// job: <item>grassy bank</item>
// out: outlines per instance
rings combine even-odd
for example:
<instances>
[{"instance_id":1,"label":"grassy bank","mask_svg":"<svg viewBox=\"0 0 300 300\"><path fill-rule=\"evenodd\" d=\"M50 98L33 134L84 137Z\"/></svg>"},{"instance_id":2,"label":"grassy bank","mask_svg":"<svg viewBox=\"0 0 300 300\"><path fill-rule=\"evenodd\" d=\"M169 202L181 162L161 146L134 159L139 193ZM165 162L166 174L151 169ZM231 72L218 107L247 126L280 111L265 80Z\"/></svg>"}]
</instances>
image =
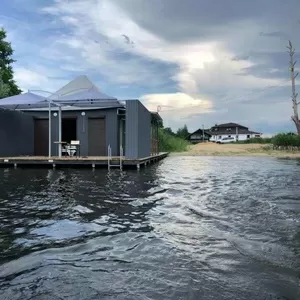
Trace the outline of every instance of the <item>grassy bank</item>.
<instances>
[{"instance_id":1,"label":"grassy bank","mask_svg":"<svg viewBox=\"0 0 300 300\"><path fill-rule=\"evenodd\" d=\"M280 150L274 149L272 144L241 144L233 143L227 144L205 143L201 143L188 147L188 151L175 153L171 155L199 156L250 156L261 157L265 156L281 158L300 159L300 151Z\"/></svg>"},{"instance_id":2,"label":"grassy bank","mask_svg":"<svg viewBox=\"0 0 300 300\"><path fill-rule=\"evenodd\" d=\"M245 141L241 141L229 144L220 145L215 143L203 143L192 145L187 141L167 132L163 129L159 129L159 139L160 151L167 152L189 155L222 155L237 156L241 155L252 156L264 156L287 157L293 158L300 157L300 136L290 133L282 134L278 134L271 138L253 138Z\"/></svg>"},{"instance_id":3,"label":"grassy bank","mask_svg":"<svg viewBox=\"0 0 300 300\"><path fill-rule=\"evenodd\" d=\"M272 145L274 149L281 150L300 150L300 136L296 135L292 133L280 133L282 134L278 134L271 138L254 138L244 141L239 141L235 143L238 144L264 144L264 145L268 144Z\"/></svg>"},{"instance_id":4,"label":"grassy bank","mask_svg":"<svg viewBox=\"0 0 300 300\"><path fill-rule=\"evenodd\" d=\"M237 144L271 144L273 143L273 139L271 138L251 138L249 139L244 141L240 141L234 142Z\"/></svg>"},{"instance_id":5,"label":"grassy bank","mask_svg":"<svg viewBox=\"0 0 300 300\"><path fill-rule=\"evenodd\" d=\"M162 129L159 129L158 135L159 141L159 145L160 149L158 149L162 152L182 152L186 151L190 143L183 139L177 137L166 132Z\"/></svg>"}]
</instances>

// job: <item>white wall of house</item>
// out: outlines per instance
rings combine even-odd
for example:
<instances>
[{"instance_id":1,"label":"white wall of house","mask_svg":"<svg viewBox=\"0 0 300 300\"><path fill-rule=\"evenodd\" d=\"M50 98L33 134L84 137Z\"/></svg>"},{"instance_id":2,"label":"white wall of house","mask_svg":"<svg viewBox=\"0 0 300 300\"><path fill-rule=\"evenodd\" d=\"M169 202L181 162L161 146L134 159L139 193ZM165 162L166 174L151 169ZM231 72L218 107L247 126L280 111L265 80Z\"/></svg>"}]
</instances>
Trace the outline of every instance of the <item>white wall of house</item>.
<instances>
[{"instance_id":1,"label":"white wall of house","mask_svg":"<svg viewBox=\"0 0 300 300\"><path fill-rule=\"evenodd\" d=\"M260 135L254 134L248 134L250 135L244 134L238 134L238 140L240 141L244 141L251 138L260 137ZM237 136L236 134L232 133L233 134L219 135L213 135L210 140L211 141L216 141L222 138L227 137L232 137L236 138Z\"/></svg>"}]
</instances>

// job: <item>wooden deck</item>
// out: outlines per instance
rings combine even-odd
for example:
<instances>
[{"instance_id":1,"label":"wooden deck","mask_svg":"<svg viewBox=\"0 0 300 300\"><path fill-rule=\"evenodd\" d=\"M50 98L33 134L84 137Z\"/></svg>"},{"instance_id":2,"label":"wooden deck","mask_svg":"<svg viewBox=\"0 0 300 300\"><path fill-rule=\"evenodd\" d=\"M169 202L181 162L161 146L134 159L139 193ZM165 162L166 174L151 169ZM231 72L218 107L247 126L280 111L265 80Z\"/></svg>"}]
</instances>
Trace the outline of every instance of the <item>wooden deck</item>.
<instances>
[{"instance_id":1,"label":"wooden deck","mask_svg":"<svg viewBox=\"0 0 300 300\"><path fill-rule=\"evenodd\" d=\"M108 156L90 157L72 157L68 156L62 157L51 157L51 158L43 156L22 156L20 157L0 157L0 168L15 167L15 168L20 167L37 167L56 168L71 167L75 168L84 167L86 168L109 167ZM168 152L163 152L158 154L138 159L132 159L122 158L122 168L135 168L140 169L140 167L160 161L168 156ZM110 163L111 167L119 167L121 157L111 157Z\"/></svg>"}]
</instances>

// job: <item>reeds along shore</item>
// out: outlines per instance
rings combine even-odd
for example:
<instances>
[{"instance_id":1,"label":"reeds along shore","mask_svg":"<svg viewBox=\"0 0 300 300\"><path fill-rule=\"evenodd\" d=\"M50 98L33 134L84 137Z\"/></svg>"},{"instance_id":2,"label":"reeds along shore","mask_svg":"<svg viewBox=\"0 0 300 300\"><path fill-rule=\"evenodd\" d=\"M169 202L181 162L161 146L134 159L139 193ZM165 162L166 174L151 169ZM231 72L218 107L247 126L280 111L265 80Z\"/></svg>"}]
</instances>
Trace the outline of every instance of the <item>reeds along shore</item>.
<instances>
[{"instance_id":1,"label":"reeds along shore","mask_svg":"<svg viewBox=\"0 0 300 300\"><path fill-rule=\"evenodd\" d=\"M275 150L272 144L240 144L236 143L230 144L219 144L208 142L210 143L203 143L195 145L189 146L186 152L174 152L170 155L201 156L267 156L284 158L300 158L300 151L279 150Z\"/></svg>"},{"instance_id":2,"label":"reeds along shore","mask_svg":"<svg viewBox=\"0 0 300 300\"><path fill-rule=\"evenodd\" d=\"M166 151L171 153L171 155L177 155L194 156L194 155L205 156L267 156L291 158L300 158L300 136L296 135L292 133L278 134L271 138L256 138L237 142L230 144L222 144L222 145L210 142L206 143L200 143L192 146L189 142L174 135L170 134L161 129L159 131L159 145L160 151Z\"/></svg>"},{"instance_id":3,"label":"reeds along shore","mask_svg":"<svg viewBox=\"0 0 300 300\"><path fill-rule=\"evenodd\" d=\"M167 152L182 152L187 151L190 144L189 142L185 140L175 136L167 133L162 129L160 129L158 133L159 145L160 151Z\"/></svg>"}]
</instances>

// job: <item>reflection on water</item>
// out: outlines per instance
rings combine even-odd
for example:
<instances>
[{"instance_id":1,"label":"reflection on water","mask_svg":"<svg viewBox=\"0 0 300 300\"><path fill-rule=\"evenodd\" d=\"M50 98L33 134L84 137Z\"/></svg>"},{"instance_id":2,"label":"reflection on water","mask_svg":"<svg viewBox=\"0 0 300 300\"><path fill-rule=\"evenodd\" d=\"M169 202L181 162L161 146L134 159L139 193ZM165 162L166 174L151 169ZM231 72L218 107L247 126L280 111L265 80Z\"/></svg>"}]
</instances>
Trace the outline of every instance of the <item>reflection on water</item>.
<instances>
[{"instance_id":1,"label":"reflection on water","mask_svg":"<svg viewBox=\"0 0 300 300\"><path fill-rule=\"evenodd\" d=\"M269 158L195 157L169 157L159 164L140 171L70 170L32 170L10 169L0 170L0 299L203 299L300 299L300 198L299 194L300 166L296 161L280 161Z\"/></svg>"}]
</instances>

